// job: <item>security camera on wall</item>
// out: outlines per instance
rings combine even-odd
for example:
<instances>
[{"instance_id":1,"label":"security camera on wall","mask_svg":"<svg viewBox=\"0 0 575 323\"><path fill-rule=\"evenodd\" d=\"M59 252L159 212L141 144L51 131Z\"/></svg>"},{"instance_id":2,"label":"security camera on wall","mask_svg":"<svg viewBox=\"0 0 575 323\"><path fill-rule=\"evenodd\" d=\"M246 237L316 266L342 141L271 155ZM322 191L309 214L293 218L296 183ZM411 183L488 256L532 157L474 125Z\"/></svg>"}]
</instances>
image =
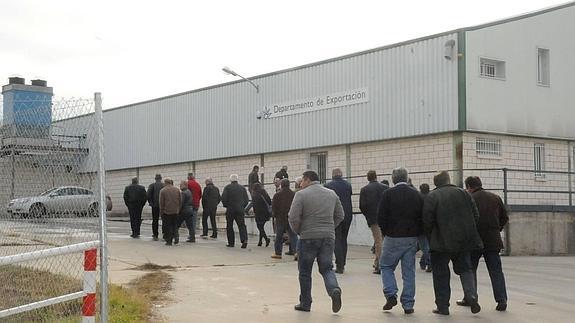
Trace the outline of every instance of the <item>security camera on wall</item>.
<instances>
[{"instance_id":1,"label":"security camera on wall","mask_svg":"<svg viewBox=\"0 0 575 323\"><path fill-rule=\"evenodd\" d=\"M262 117L262 112L260 111L256 111L256 117L259 121Z\"/></svg>"},{"instance_id":2,"label":"security camera on wall","mask_svg":"<svg viewBox=\"0 0 575 323\"><path fill-rule=\"evenodd\" d=\"M448 60L451 60L453 56L453 52L455 44L455 40L451 39L446 42L444 46L444 58Z\"/></svg>"}]
</instances>

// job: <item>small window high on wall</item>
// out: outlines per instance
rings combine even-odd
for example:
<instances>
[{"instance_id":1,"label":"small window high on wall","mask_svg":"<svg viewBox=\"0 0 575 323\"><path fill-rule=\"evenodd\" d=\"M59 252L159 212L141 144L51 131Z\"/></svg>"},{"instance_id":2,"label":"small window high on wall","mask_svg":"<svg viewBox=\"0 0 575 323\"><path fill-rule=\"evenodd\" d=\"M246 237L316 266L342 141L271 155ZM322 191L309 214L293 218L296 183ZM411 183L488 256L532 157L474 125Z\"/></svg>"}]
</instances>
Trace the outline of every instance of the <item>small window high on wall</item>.
<instances>
[{"instance_id":1,"label":"small window high on wall","mask_svg":"<svg viewBox=\"0 0 575 323\"><path fill-rule=\"evenodd\" d=\"M537 81L538 85L546 86L550 86L550 54L549 49L541 48L537 48Z\"/></svg>"},{"instance_id":2,"label":"small window high on wall","mask_svg":"<svg viewBox=\"0 0 575 323\"><path fill-rule=\"evenodd\" d=\"M477 157L484 158L501 158L501 140L493 138L488 138L476 137L476 149Z\"/></svg>"},{"instance_id":3,"label":"small window high on wall","mask_svg":"<svg viewBox=\"0 0 575 323\"><path fill-rule=\"evenodd\" d=\"M545 169L545 145L542 143L535 143L534 146L534 165L535 177L538 178L545 178L545 173L541 172L546 170Z\"/></svg>"},{"instance_id":4,"label":"small window high on wall","mask_svg":"<svg viewBox=\"0 0 575 323\"><path fill-rule=\"evenodd\" d=\"M480 58L480 76L488 78L498 79L502 80L506 78L505 67L505 62L500 60L491 59L485 58Z\"/></svg>"}]
</instances>

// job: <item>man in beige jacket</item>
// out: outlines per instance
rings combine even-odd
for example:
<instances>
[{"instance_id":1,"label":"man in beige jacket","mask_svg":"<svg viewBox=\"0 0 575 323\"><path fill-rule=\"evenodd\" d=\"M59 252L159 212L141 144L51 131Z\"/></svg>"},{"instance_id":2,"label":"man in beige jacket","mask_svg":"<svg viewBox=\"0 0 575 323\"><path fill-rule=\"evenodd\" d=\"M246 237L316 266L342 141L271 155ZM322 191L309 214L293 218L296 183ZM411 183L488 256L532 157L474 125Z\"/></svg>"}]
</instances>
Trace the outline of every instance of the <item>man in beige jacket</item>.
<instances>
[{"instance_id":1,"label":"man in beige jacket","mask_svg":"<svg viewBox=\"0 0 575 323\"><path fill-rule=\"evenodd\" d=\"M161 189L159 199L160 209L160 213L164 222L164 220L167 222L166 227L166 245L172 245L172 241L175 237L175 235L177 228L177 217L180 211L181 207L181 197L180 188L174 187L172 178L165 178L164 183L164 188Z\"/></svg>"}]
</instances>

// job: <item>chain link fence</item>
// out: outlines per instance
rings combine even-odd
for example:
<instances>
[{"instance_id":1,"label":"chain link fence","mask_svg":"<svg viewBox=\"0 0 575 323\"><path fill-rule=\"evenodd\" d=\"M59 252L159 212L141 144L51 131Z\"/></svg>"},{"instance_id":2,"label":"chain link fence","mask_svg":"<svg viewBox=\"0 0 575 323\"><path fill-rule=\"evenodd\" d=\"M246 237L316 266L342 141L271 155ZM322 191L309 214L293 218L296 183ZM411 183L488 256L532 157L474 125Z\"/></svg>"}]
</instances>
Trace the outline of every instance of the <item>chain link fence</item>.
<instances>
[{"instance_id":1,"label":"chain link fence","mask_svg":"<svg viewBox=\"0 0 575 323\"><path fill-rule=\"evenodd\" d=\"M101 128L101 113L95 113L96 99L69 99L53 98L51 94L22 91L4 91L2 125L0 129L0 198L0 281L0 320L17 322L46 321L77 321L86 311L95 308L95 299L89 295L95 293L97 276L92 268L88 274L87 267L93 268L95 259L93 251L100 246L101 208L105 200L101 194L100 184L104 178L100 163L99 151L102 147L99 132ZM88 261L85 251L89 249L93 253Z\"/></svg>"}]
</instances>

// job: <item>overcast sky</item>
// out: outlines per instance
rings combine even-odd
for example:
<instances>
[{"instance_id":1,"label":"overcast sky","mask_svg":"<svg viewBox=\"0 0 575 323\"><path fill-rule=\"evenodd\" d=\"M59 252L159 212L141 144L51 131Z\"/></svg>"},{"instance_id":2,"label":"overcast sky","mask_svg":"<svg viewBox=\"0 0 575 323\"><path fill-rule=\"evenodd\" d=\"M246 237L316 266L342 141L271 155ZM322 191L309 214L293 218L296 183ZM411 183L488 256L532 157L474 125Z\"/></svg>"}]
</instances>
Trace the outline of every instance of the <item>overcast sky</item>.
<instances>
[{"instance_id":1,"label":"overcast sky","mask_svg":"<svg viewBox=\"0 0 575 323\"><path fill-rule=\"evenodd\" d=\"M315 1L311 0L271 1L226 1L222 0L196 1L143 1L1 0L0 6L0 82L5 85L9 76L46 79L59 97L92 97L94 92L102 92L106 109L234 80L232 76L223 74L222 66L229 66L246 77L257 75L450 30L484 23L561 4L566 1L542 0L498 1L492 0L470 1L457 0L385 1Z\"/></svg>"}]
</instances>

